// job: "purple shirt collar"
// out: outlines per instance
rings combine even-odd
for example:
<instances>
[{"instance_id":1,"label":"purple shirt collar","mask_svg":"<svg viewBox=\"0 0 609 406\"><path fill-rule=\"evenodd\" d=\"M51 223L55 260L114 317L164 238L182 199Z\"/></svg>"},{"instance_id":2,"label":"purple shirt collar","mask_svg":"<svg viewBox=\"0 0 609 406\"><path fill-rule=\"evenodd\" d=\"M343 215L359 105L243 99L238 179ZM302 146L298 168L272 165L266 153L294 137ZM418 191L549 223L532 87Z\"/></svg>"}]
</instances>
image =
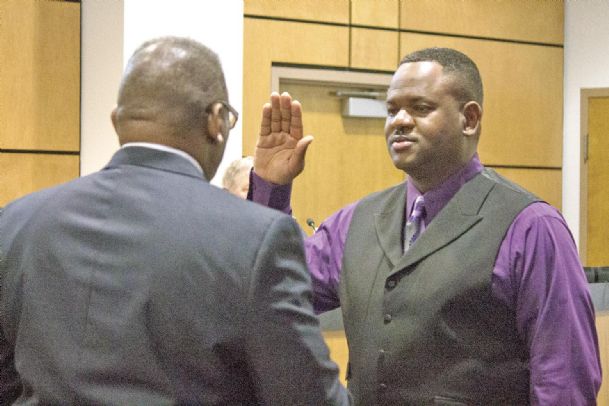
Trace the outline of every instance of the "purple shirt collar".
<instances>
[{"instance_id":1,"label":"purple shirt collar","mask_svg":"<svg viewBox=\"0 0 609 406\"><path fill-rule=\"evenodd\" d=\"M483 166L480 161L477 152L468 163L458 172L454 174L441 184L435 188L424 193L425 205L426 214L424 220L425 225L428 225L457 192L462 186L483 170ZM407 215L407 219L412 211L415 200L421 193L412 182L407 182Z\"/></svg>"}]
</instances>

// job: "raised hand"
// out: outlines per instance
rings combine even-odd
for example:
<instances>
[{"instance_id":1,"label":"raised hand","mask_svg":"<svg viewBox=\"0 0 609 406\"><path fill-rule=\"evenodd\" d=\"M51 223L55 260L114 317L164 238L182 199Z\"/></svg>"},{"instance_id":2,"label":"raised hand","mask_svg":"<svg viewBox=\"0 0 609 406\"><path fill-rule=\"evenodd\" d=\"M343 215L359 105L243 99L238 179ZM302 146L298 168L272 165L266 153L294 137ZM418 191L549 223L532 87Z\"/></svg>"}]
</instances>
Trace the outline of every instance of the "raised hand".
<instances>
[{"instance_id":1,"label":"raised hand","mask_svg":"<svg viewBox=\"0 0 609 406\"><path fill-rule=\"evenodd\" d=\"M289 183L304 169L306 150L314 138L310 135L303 137L302 112L300 103L292 99L287 92L280 94L273 92L270 99L270 103L266 103L263 107L260 135L256 147L254 159L254 170L256 174L269 182L281 185Z\"/></svg>"}]
</instances>

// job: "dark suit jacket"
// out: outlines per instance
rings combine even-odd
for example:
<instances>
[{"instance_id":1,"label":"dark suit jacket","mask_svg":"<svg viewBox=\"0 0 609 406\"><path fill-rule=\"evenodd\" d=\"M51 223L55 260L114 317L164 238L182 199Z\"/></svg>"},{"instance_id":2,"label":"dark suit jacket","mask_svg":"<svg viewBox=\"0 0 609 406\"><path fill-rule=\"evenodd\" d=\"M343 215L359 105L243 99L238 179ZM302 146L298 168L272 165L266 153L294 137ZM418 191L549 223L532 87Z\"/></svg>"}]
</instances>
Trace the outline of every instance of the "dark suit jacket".
<instances>
[{"instance_id":1,"label":"dark suit jacket","mask_svg":"<svg viewBox=\"0 0 609 406\"><path fill-rule=\"evenodd\" d=\"M0 389L10 393L12 381L21 378L20 403L149 405L166 404L246 405L256 404L301 405L344 404L348 396L337 380L337 366L330 360L310 303L312 294L299 229L290 217L235 197L205 182L190 162L175 154L141 147L122 148L102 171L21 199L6 206L0 218L0 274L1 282ZM18 377L10 370L15 365Z\"/></svg>"}]
</instances>

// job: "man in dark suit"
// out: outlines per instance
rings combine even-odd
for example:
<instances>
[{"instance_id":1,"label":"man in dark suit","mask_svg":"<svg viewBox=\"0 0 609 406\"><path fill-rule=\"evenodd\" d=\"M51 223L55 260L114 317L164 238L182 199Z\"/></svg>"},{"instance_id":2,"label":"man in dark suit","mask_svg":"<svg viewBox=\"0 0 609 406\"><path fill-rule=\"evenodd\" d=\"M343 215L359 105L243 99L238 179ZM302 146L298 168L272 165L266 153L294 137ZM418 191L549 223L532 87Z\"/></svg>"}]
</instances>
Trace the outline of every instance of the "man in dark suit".
<instances>
[{"instance_id":1,"label":"man in dark suit","mask_svg":"<svg viewBox=\"0 0 609 406\"><path fill-rule=\"evenodd\" d=\"M100 404L313 405L349 403L348 395L337 379L337 366L330 360L311 306L310 278L305 267L301 233L290 217L245 201L207 183L213 177L222 158L228 135L238 116L228 102L224 76L217 56L203 45L188 39L168 37L145 42L131 57L124 75L112 119L122 147L102 171L66 184L30 195L8 205L0 215L0 363L0 388L3 404L17 399L16 404Z\"/></svg>"}]
</instances>

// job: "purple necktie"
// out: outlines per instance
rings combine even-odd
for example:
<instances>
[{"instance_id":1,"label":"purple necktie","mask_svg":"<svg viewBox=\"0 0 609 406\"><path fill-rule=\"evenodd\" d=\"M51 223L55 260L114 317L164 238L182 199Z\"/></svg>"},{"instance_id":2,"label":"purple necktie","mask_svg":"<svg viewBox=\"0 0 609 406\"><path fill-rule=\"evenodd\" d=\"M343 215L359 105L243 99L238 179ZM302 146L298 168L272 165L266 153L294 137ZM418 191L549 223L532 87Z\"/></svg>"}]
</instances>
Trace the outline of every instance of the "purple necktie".
<instances>
[{"instance_id":1,"label":"purple necktie","mask_svg":"<svg viewBox=\"0 0 609 406\"><path fill-rule=\"evenodd\" d=\"M422 226L422 221L425 215L425 204L423 196L419 196L415 201L413 209L411 214L407 222L405 227L404 242L404 252L408 251L408 250L414 243L419 236L421 232Z\"/></svg>"}]
</instances>

